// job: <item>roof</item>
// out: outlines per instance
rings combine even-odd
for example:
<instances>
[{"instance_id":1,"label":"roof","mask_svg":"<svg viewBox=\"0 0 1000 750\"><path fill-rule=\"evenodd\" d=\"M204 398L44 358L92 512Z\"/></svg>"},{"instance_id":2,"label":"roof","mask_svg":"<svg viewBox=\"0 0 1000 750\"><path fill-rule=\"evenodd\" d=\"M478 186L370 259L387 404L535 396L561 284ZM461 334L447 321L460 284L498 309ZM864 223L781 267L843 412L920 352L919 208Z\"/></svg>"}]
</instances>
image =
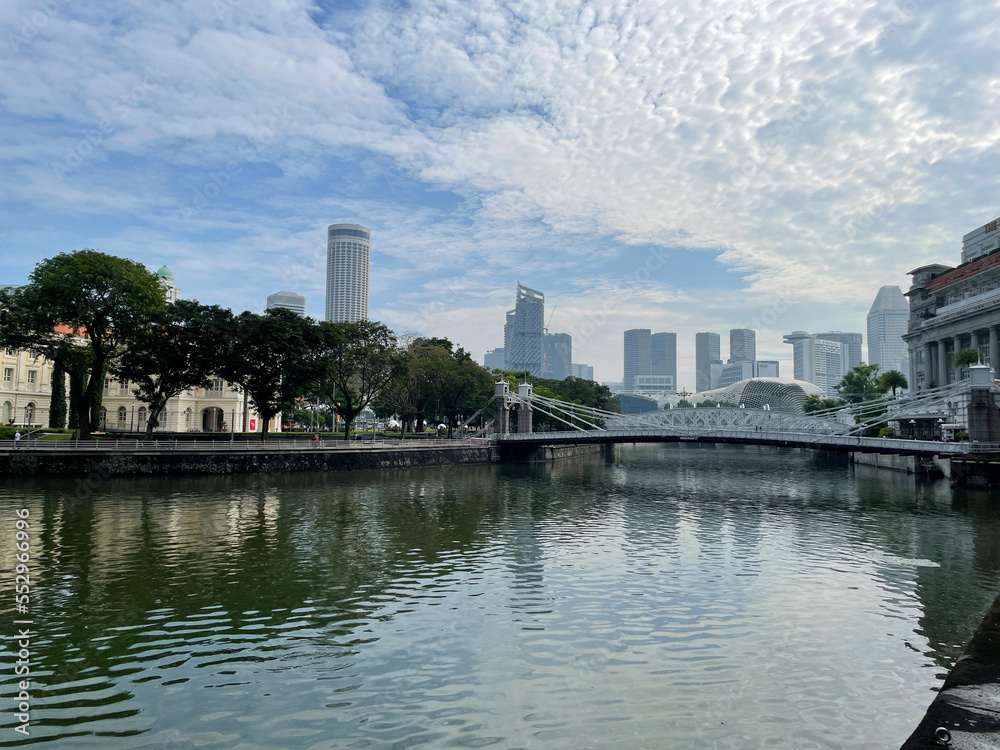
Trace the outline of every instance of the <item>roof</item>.
<instances>
[{"instance_id":1,"label":"roof","mask_svg":"<svg viewBox=\"0 0 1000 750\"><path fill-rule=\"evenodd\" d=\"M971 262L934 278L926 283L925 288L929 291L935 291L975 276L987 270L1000 266L1000 253L994 253Z\"/></svg>"},{"instance_id":2,"label":"roof","mask_svg":"<svg viewBox=\"0 0 1000 750\"><path fill-rule=\"evenodd\" d=\"M154 273L159 277L164 278L174 279L173 275L166 265L164 265Z\"/></svg>"}]
</instances>

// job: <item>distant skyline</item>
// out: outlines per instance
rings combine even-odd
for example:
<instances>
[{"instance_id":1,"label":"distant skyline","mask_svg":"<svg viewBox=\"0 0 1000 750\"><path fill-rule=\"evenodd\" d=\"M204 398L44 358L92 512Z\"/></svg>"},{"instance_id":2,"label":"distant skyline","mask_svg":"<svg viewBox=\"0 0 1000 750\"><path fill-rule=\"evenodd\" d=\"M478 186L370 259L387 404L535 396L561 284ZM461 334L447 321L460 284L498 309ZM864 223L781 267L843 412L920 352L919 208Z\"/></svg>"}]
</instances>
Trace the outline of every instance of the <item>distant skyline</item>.
<instances>
[{"instance_id":1,"label":"distant skyline","mask_svg":"<svg viewBox=\"0 0 1000 750\"><path fill-rule=\"evenodd\" d=\"M503 345L504 315L517 280L545 292L553 330L572 334L574 359L593 365L597 381L621 380L625 329L677 332L678 385L694 389L694 333L755 328L758 358L792 366L781 336L797 329L863 331L870 302L883 285L910 286L906 272L925 263L959 264L963 236L1000 215L993 183L1000 164L995 113L1000 108L995 45L1000 13L972 0L909 3L680 0L666 4L435 1L403 4L247 0L153 6L116 0L91 5L14 0L1 6L0 88L5 149L0 149L0 283L20 284L39 260L87 246L173 271L185 297L258 312L277 288L305 295L308 315L323 319L327 225L362 223L378 238L371 252L369 315L394 329L450 337L481 361L485 351Z\"/></svg>"}]
</instances>

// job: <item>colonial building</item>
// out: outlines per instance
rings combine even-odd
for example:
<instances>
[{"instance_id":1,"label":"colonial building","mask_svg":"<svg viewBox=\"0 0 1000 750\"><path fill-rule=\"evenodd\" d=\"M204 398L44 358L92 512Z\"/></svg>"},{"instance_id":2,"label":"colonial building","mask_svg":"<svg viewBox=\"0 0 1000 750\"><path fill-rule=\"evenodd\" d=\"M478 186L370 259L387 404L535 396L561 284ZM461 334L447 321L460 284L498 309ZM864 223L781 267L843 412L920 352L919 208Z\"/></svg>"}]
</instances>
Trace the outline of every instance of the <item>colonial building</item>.
<instances>
[{"instance_id":1,"label":"colonial building","mask_svg":"<svg viewBox=\"0 0 1000 750\"><path fill-rule=\"evenodd\" d=\"M48 422L51 393L51 379L52 363L41 357L36 356L26 351L18 351L11 349L2 349L0 353L0 422L5 425L26 425L46 426Z\"/></svg>"},{"instance_id":2,"label":"colonial building","mask_svg":"<svg viewBox=\"0 0 1000 750\"><path fill-rule=\"evenodd\" d=\"M994 249L956 268L938 264L922 266L910 272L913 281L908 294L910 309L908 328L905 336L910 364L911 388L918 391L951 383L963 377L962 370L953 366L954 353L965 348L978 351L982 362L997 370L1000 363L1000 252ZM998 231L996 220L966 237L974 236L978 247Z\"/></svg>"}]
</instances>

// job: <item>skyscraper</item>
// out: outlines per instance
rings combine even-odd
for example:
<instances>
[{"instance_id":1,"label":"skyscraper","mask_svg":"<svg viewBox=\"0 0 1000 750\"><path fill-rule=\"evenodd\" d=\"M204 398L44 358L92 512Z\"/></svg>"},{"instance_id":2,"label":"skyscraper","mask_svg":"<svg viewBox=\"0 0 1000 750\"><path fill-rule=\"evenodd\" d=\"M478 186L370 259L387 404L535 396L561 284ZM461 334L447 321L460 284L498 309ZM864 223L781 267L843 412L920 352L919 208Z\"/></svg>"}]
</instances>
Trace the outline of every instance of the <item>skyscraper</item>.
<instances>
[{"instance_id":1,"label":"skyscraper","mask_svg":"<svg viewBox=\"0 0 1000 750\"><path fill-rule=\"evenodd\" d=\"M909 316L909 306L898 286L882 286L879 291L867 316L868 350L868 364L878 364L882 373L896 369L909 377L908 356L907 347L902 337L907 331Z\"/></svg>"},{"instance_id":2,"label":"skyscraper","mask_svg":"<svg viewBox=\"0 0 1000 750\"><path fill-rule=\"evenodd\" d=\"M827 397L837 397L836 387L847 372L853 365L849 364L851 343L823 338L828 334L809 334L804 331L797 331L784 336L784 342L793 346L793 367L795 379L810 382L822 389ZM860 338L860 334L845 334L856 336Z\"/></svg>"},{"instance_id":3,"label":"skyscraper","mask_svg":"<svg viewBox=\"0 0 1000 750\"><path fill-rule=\"evenodd\" d=\"M570 334L564 333L544 333L545 377L557 380L562 380L571 375L572 353L572 338Z\"/></svg>"},{"instance_id":4,"label":"skyscraper","mask_svg":"<svg viewBox=\"0 0 1000 750\"><path fill-rule=\"evenodd\" d=\"M504 369L505 363L504 348L500 347L486 352L484 356L484 366L486 370L500 369Z\"/></svg>"},{"instance_id":5,"label":"skyscraper","mask_svg":"<svg viewBox=\"0 0 1000 750\"><path fill-rule=\"evenodd\" d=\"M756 360L755 330L750 329L730 329L730 355L728 361L729 364L740 362L752 362Z\"/></svg>"},{"instance_id":6,"label":"skyscraper","mask_svg":"<svg viewBox=\"0 0 1000 750\"><path fill-rule=\"evenodd\" d=\"M816 338L831 341L835 341L845 344L847 355L847 370L859 365L862 361L862 350L863 338L862 333L833 331L834 332L819 333L815 334Z\"/></svg>"},{"instance_id":7,"label":"skyscraper","mask_svg":"<svg viewBox=\"0 0 1000 750\"><path fill-rule=\"evenodd\" d=\"M544 373L544 344L543 340L544 318L544 294L524 286L518 282L517 287L515 309L507 312L504 336L505 369L517 371L527 371L536 376L542 377Z\"/></svg>"},{"instance_id":8,"label":"skyscraper","mask_svg":"<svg viewBox=\"0 0 1000 750\"><path fill-rule=\"evenodd\" d=\"M267 309L278 308L285 308L297 313L301 316L305 316L305 307L306 301L305 297L294 292L280 291L267 296Z\"/></svg>"},{"instance_id":9,"label":"skyscraper","mask_svg":"<svg viewBox=\"0 0 1000 750\"><path fill-rule=\"evenodd\" d=\"M355 322L368 319L370 248L371 230L360 224L331 224L328 229L325 320L333 322Z\"/></svg>"},{"instance_id":10,"label":"skyscraper","mask_svg":"<svg viewBox=\"0 0 1000 750\"><path fill-rule=\"evenodd\" d=\"M711 364L722 364L720 357L720 338L719 334L708 332L700 332L695 335L696 375L696 392L709 390L711 386Z\"/></svg>"},{"instance_id":11,"label":"skyscraper","mask_svg":"<svg viewBox=\"0 0 1000 750\"><path fill-rule=\"evenodd\" d=\"M571 366L571 375L583 379L593 381L594 377L593 367L589 365L581 363L573 363Z\"/></svg>"},{"instance_id":12,"label":"skyscraper","mask_svg":"<svg viewBox=\"0 0 1000 750\"><path fill-rule=\"evenodd\" d=\"M631 329L624 332L624 364L623 387L626 391L630 391L634 387L635 377L639 375L651 375L651 329Z\"/></svg>"}]
</instances>

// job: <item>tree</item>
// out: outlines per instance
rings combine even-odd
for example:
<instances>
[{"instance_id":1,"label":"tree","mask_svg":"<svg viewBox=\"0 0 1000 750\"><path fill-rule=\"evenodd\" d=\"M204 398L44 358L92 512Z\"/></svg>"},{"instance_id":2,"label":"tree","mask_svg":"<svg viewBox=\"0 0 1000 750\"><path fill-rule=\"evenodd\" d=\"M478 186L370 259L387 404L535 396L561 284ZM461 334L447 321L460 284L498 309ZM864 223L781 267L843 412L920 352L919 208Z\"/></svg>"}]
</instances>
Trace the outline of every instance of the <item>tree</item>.
<instances>
[{"instance_id":1,"label":"tree","mask_svg":"<svg viewBox=\"0 0 1000 750\"><path fill-rule=\"evenodd\" d=\"M232 318L223 325L218 370L220 377L241 386L262 418L262 440L266 441L270 422L279 413L292 410L296 399L304 393L315 379L318 371L313 353L319 344L318 327L310 321L289 310L282 308L271 308L261 315L246 311Z\"/></svg>"},{"instance_id":2,"label":"tree","mask_svg":"<svg viewBox=\"0 0 1000 750\"><path fill-rule=\"evenodd\" d=\"M825 397L820 395L813 394L806 398L803 405L803 412L807 413L834 408L846 404L843 400Z\"/></svg>"},{"instance_id":3,"label":"tree","mask_svg":"<svg viewBox=\"0 0 1000 750\"><path fill-rule=\"evenodd\" d=\"M39 263L29 276L28 285L0 294L0 345L32 351L62 365L79 397L72 400L77 411L75 420L82 439L89 439L93 420L100 417L92 411L94 402L102 393L106 369L124 350L132 336L145 327L151 314L167 305L165 295L156 276L139 263L89 249L63 253Z\"/></svg>"},{"instance_id":4,"label":"tree","mask_svg":"<svg viewBox=\"0 0 1000 750\"><path fill-rule=\"evenodd\" d=\"M66 388L66 373L63 365L57 362L53 366L51 374L51 395L49 413L49 427L61 429L66 426L67 411Z\"/></svg>"},{"instance_id":5,"label":"tree","mask_svg":"<svg viewBox=\"0 0 1000 750\"><path fill-rule=\"evenodd\" d=\"M316 388L322 393L344 421L344 437L349 439L352 422L400 372L403 365L393 332L383 324L375 321L362 320L357 322L320 323L317 347L315 351L317 366Z\"/></svg>"},{"instance_id":6,"label":"tree","mask_svg":"<svg viewBox=\"0 0 1000 750\"><path fill-rule=\"evenodd\" d=\"M440 383L439 406L448 428L448 438L452 438L452 430L459 425L461 416L475 412L488 401L493 392L493 379L483 367L479 366L463 348L459 348L453 355L445 361Z\"/></svg>"},{"instance_id":7,"label":"tree","mask_svg":"<svg viewBox=\"0 0 1000 750\"><path fill-rule=\"evenodd\" d=\"M878 380L879 365L867 364L862 362L847 372L835 388L843 400L852 403L858 403L875 399L884 394L887 389L882 388Z\"/></svg>"},{"instance_id":8,"label":"tree","mask_svg":"<svg viewBox=\"0 0 1000 750\"><path fill-rule=\"evenodd\" d=\"M685 408L692 408L694 403L685 398L679 400L676 408L682 409Z\"/></svg>"},{"instance_id":9,"label":"tree","mask_svg":"<svg viewBox=\"0 0 1000 750\"><path fill-rule=\"evenodd\" d=\"M112 367L113 374L120 379L126 379L132 384L135 395L149 407L145 431L146 438L150 439L154 430L159 424L159 418L168 401L188 389L208 386L219 365L219 353L224 343L223 334L233 323L233 313L218 306L202 305L195 301L178 300L152 316L149 325L135 335L126 350Z\"/></svg>"},{"instance_id":10,"label":"tree","mask_svg":"<svg viewBox=\"0 0 1000 750\"><path fill-rule=\"evenodd\" d=\"M889 370L879 376L878 383L880 388L883 392L891 389L894 399L898 389L905 389L909 387L907 379L899 370Z\"/></svg>"},{"instance_id":11,"label":"tree","mask_svg":"<svg viewBox=\"0 0 1000 750\"><path fill-rule=\"evenodd\" d=\"M978 365L981 361L980 351L973 349L960 349L953 354L953 366L956 368L967 368L971 365Z\"/></svg>"}]
</instances>

